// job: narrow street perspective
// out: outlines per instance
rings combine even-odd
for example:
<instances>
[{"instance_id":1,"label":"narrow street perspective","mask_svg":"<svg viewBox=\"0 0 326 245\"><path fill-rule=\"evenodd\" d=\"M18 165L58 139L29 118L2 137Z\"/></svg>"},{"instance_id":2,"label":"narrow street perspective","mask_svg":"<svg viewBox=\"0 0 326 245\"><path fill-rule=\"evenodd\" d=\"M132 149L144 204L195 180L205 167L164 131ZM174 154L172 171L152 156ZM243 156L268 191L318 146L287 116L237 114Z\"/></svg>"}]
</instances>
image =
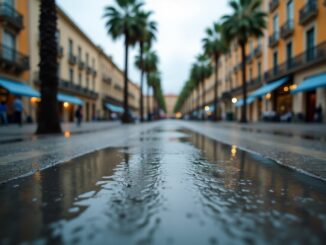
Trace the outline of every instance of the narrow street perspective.
<instances>
[{"instance_id":1,"label":"narrow street perspective","mask_svg":"<svg viewBox=\"0 0 326 245\"><path fill-rule=\"evenodd\" d=\"M326 239L326 31L326 0L318 0L68 0L0 0L0 245L251 245L325 245Z\"/></svg>"}]
</instances>

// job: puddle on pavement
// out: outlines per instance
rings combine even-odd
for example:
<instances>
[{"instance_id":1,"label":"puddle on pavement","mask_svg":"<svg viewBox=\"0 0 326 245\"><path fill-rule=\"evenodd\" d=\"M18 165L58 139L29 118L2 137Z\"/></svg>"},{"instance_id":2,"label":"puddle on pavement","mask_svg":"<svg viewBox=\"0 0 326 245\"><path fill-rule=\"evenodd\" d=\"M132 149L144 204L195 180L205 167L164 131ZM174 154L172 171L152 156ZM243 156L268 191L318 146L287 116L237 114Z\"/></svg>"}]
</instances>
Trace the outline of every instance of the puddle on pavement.
<instances>
[{"instance_id":1,"label":"puddle on pavement","mask_svg":"<svg viewBox=\"0 0 326 245\"><path fill-rule=\"evenodd\" d=\"M240 150L235 146L228 146L189 131L172 127L167 127L143 133L139 139L131 140L125 148L101 150L52 168L36 173L32 176L10 182L0 186L0 244L53 244L179 244L318 244L322 244L326 237L326 184L279 166L273 162Z\"/></svg>"}]
</instances>

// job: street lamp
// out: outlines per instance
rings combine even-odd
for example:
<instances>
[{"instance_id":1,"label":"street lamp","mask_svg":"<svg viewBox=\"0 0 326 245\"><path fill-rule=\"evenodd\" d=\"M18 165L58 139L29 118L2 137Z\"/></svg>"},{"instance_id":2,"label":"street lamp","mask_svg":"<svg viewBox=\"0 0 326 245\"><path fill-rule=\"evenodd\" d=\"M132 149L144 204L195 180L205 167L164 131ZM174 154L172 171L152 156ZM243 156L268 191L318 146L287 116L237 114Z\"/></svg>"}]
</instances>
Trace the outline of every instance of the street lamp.
<instances>
[{"instance_id":1,"label":"street lamp","mask_svg":"<svg viewBox=\"0 0 326 245\"><path fill-rule=\"evenodd\" d=\"M63 105L66 110L69 106L69 103L68 102L64 102Z\"/></svg>"},{"instance_id":2,"label":"street lamp","mask_svg":"<svg viewBox=\"0 0 326 245\"><path fill-rule=\"evenodd\" d=\"M233 99L232 97L232 103L235 104L238 102L238 99L234 97Z\"/></svg>"},{"instance_id":3,"label":"street lamp","mask_svg":"<svg viewBox=\"0 0 326 245\"><path fill-rule=\"evenodd\" d=\"M205 106L205 108L204 108L207 113L210 109L210 107L209 106Z\"/></svg>"}]
</instances>

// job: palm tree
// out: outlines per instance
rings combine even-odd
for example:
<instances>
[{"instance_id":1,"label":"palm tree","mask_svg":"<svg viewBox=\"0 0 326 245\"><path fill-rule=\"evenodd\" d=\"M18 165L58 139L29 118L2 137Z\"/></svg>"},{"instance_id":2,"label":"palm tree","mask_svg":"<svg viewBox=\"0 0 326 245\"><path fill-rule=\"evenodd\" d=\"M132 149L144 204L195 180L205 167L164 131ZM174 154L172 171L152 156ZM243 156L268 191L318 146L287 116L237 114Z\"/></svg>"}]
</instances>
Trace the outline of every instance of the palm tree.
<instances>
[{"instance_id":1,"label":"palm tree","mask_svg":"<svg viewBox=\"0 0 326 245\"><path fill-rule=\"evenodd\" d=\"M203 97L202 98L202 108L203 110L206 105L206 99L205 80L208 78L212 75L212 69L213 69L210 61L206 55L204 54L202 54L197 57L197 62L194 66L194 75L197 81L201 84L202 88ZM202 120L205 120L205 113L202 113Z\"/></svg>"},{"instance_id":2,"label":"palm tree","mask_svg":"<svg viewBox=\"0 0 326 245\"><path fill-rule=\"evenodd\" d=\"M199 67L197 63L194 63L192 66L190 74L190 80L192 80L194 84L194 90L195 88L197 92L196 105L196 110L198 110L198 115L200 111L200 78L200 74ZM199 119L198 117L197 119Z\"/></svg>"},{"instance_id":3,"label":"palm tree","mask_svg":"<svg viewBox=\"0 0 326 245\"><path fill-rule=\"evenodd\" d=\"M57 42L56 36L57 28L57 17L55 0L42 0L40 4L40 17L39 21L40 41L40 61L39 65L41 86L40 85L41 96L40 109L38 117L38 123L37 134L59 133L61 132L59 112L57 97L59 78L58 79Z\"/></svg>"},{"instance_id":4,"label":"palm tree","mask_svg":"<svg viewBox=\"0 0 326 245\"><path fill-rule=\"evenodd\" d=\"M205 31L207 36L203 39L203 46L205 54L214 60L215 68L215 74L214 95L214 108L215 106L213 117L213 118L215 122L218 118L217 108L218 106L218 93L219 95L218 88L218 65L221 54L225 52L226 48L225 42L222 38L221 34L222 26L218 23L214 23L212 27L213 28L209 28Z\"/></svg>"},{"instance_id":5,"label":"palm tree","mask_svg":"<svg viewBox=\"0 0 326 245\"><path fill-rule=\"evenodd\" d=\"M150 21L149 18L153 12L149 12L141 11L138 14L139 22L137 34L137 39L139 43L139 54L138 61L136 61L136 65L139 69L141 71L140 88L140 119L142 123L144 120L144 108L143 95L144 73L144 66L143 57L144 51L150 47L151 46L151 42L156 39L155 32L156 34L157 28L157 23L153 21Z\"/></svg>"},{"instance_id":6,"label":"palm tree","mask_svg":"<svg viewBox=\"0 0 326 245\"><path fill-rule=\"evenodd\" d=\"M242 76L243 104L241 114L241 122L246 124L247 120L247 98L246 75L246 46L250 37L259 37L263 35L263 31L266 27L266 14L260 10L262 0L233 0L229 3L233 11L232 15L225 15L223 18L224 21L223 26L223 33L226 40L229 44L234 41L239 45L241 49L242 69Z\"/></svg>"},{"instance_id":7,"label":"palm tree","mask_svg":"<svg viewBox=\"0 0 326 245\"><path fill-rule=\"evenodd\" d=\"M138 27L140 23L141 19L139 16L140 9L144 4L135 0L115 0L117 6L109 6L105 8L104 17L107 19L106 26L109 35L115 40L121 37L124 37L125 53L125 58L124 81L124 112L122 118L122 123L129 123L133 121L129 113L128 92L128 66L129 50L129 46L135 45L137 41L137 32L139 29Z\"/></svg>"},{"instance_id":8,"label":"palm tree","mask_svg":"<svg viewBox=\"0 0 326 245\"><path fill-rule=\"evenodd\" d=\"M157 71L149 73L148 79L148 83L151 88L152 86L153 92L153 112L152 114L157 117L159 113L159 102L158 97L159 95L159 91L161 87L161 76L160 72Z\"/></svg>"},{"instance_id":9,"label":"palm tree","mask_svg":"<svg viewBox=\"0 0 326 245\"><path fill-rule=\"evenodd\" d=\"M145 46L146 47L144 50L143 59L140 58L140 56L136 56L135 61L135 65L138 67L140 67L142 61L142 69L145 75L146 74L147 76L147 102L147 110L148 120L150 120L150 96L149 98L150 88L149 75L152 73L157 71L159 60L157 53L155 51L151 50Z\"/></svg>"}]
</instances>

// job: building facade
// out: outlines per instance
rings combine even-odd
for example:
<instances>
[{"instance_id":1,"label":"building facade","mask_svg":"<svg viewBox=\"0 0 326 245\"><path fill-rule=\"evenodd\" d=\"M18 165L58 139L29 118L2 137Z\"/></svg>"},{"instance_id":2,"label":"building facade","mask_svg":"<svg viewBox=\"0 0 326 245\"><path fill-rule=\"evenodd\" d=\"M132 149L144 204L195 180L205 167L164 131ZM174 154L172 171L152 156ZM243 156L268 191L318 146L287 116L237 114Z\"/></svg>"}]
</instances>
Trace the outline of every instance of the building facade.
<instances>
[{"instance_id":1,"label":"building facade","mask_svg":"<svg viewBox=\"0 0 326 245\"><path fill-rule=\"evenodd\" d=\"M267 13L268 27L264 31L264 35L259 38L253 38L248 41L246 48L246 79L248 95L247 102L247 117L249 121L254 122L263 120L272 121L288 121L305 122L326 121L326 32L322 30L326 22L326 3L322 0L309 0L305 1L289 0L264 0L261 9ZM202 103L202 91L198 98L197 91L193 91L184 104L182 110L183 114L192 114L211 113L214 109L218 110L218 114L224 119L233 120L240 120L241 108L243 106L242 93L241 53L238 45L234 42L230 47L229 52L221 57L219 61L218 98L218 108L213 108L214 94L214 75L205 81L206 104ZM317 112L320 107L323 112L323 118L318 118ZM199 99L200 108L196 108Z\"/></svg>"},{"instance_id":2,"label":"building facade","mask_svg":"<svg viewBox=\"0 0 326 245\"><path fill-rule=\"evenodd\" d=\"M24 86L18 86L21 84L29 84L29 65L30 67L29 58L30 51L29 48L29 22L28 5L27 1L1 0L0 3L0 61L0 103L3 102L7 105L7 121L12 122L14 121L14 113L13 102L16 96L20 96L19 91L24 92ZM23 97L26 114L30 111L29 97Z\"/></svg>"},{"instance_id":3,"label":"building facade","mask_svg":"<svg viewBox=\"0 0 326 245\"><path fill-rule=\"evenodd\" d=\"M123 73L112 60L100 47L96 45L62 9L57 6L57 20L58 65L59 85L58 98L61 120L65 122L74 122L76 109L81 105L83 113L83 117L85 121L114 119L119 117L123 111L123 96L124 82ZM0 92L1 100L5 100L9 108L15 96L22 96L24 109L31 120L36 122L40 98L39 90L41 81L39 79L39 50L40 46L39 33L40 0L1 0L0 5L0 36L2 43L0 57L1 66L0 71L0 80L3 76L8 81L0 83ZM138 117L139 101L139 87L129 80L129 104L133 115ZM27 94L10 90L9 82L27 86L32 93Z\"/></svg>"}]
</instances>

